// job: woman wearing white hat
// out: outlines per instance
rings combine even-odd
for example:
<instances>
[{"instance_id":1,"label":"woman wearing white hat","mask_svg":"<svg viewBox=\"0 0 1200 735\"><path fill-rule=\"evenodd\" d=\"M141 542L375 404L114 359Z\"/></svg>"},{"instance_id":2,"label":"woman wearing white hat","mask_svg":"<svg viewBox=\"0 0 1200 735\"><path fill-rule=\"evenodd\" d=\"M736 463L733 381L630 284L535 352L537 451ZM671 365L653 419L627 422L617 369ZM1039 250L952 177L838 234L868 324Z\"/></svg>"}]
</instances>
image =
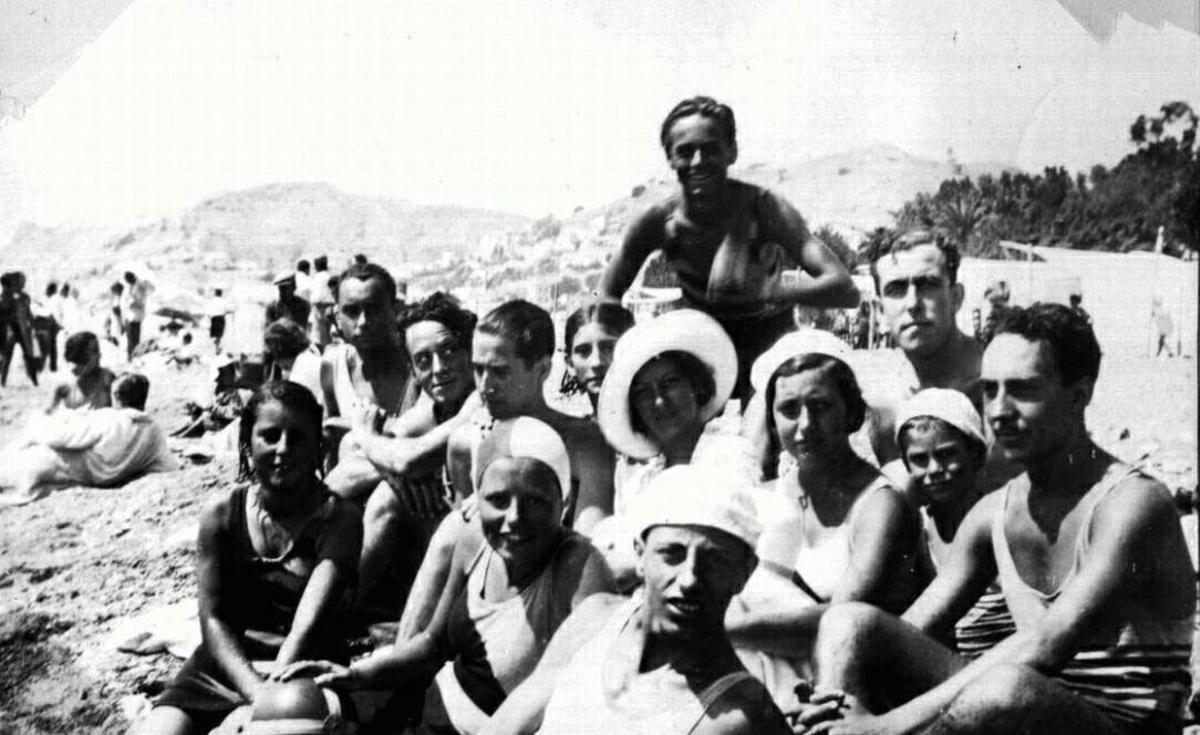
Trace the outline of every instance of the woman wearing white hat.
<instances>
[{"instance_id":1,"label":"woman wearing white hat","mask_svg":"<svg viewBox=\"0 0 1200 735\"><path fill-rule=\"evenodd\" d=\"M435 680L426 697L421 732L476 733L509 693L532 672L555 631L578 603L593 593L612 591L612 581L602 559L584 537L562 525L564 500L571 484L567 450L556 432L538 419L519 417L498 423L481 445L474 471L479 516L485 545L462 540L454 547L453 571L465 577L465 583L447 583L431 623L412 638L398 640L395 648L346 667L328 662L301 662L280 678L314 676L318 685L344 690L397 689Z\"/></svg>"},{"instance_id":2,"label":"woman wearing white hat","mask_svg":"<svg viewBox=\"0 0 1200 735\"><path fill-rule=\"evenodd\" d=\"M767 432L771 442L791 458L776 482L773 498L762 511L772 521L758 547L763 564L789 577L817 603L851 600L865 601L895 612L903 611L916 597L931 574L920 550L920 524L906 498L851 448L850 437L863 423L866 409L852 366L851 352L843 342L827 332L808 329L786 335L756 361L751 372L752 385L765 396Z\"/></svg>"}]
</instances>

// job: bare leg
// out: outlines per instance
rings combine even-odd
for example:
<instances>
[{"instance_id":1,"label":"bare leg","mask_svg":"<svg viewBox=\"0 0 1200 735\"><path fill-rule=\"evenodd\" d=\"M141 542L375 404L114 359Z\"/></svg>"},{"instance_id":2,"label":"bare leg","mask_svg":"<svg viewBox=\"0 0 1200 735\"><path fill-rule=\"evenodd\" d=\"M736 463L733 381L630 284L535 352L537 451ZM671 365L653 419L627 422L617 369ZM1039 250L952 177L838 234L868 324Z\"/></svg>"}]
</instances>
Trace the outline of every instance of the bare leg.
<instances>
[{"instance_id":1,"label":"bare leg","mask_svg":"<svg viewBox=\"0 0 1200 735\"><path fill-rule=\"evenodd\" d=\"M1059 683L1027 667L1018 665L1000 665L988 670L967 685L939 720L922 732L932 735L1007 733L1087 733L1091 735L1116 734L1120 732L1111 721L1090 704Z\"/></svg>"},{"instance_id":2,"label":"bare leg","mask_svg":"<svg viewBox=\"0 0 1200 735\"><path fill-rule=\"evenodd\" d=\"M199 724L186 712L178 708L170 706L155 706L150 711L131 731L131 735L190 735L201 732Z\"/></svg>"},{"instance_id":3,"label":"bare leg","mask_svg":"<svg viewBox=\"0 0 1200 735\"><path fill-rule=\"evenodd\" d=\"M460 537L468 541L473 540L477 543L483 543L482 535L477 526L473 528L458 511L451 511L441 522L429 543L427 552L421 564L405 605L397 635L397 641L405 640L422 631L427 627L445 587L449 584L462 586L465 582L461 575L451 575L452 560L455 546ZM479 538L470 539L472 534Z\"/></svg>"},{"instance_id":4,"label":"bare leg","mask_svg":"<svg viewBox=\"0 0 1200 735\"><path fill-rule=\"evenodd\" d=\"M966 665L966 660L914 627L870 605L862 603L846 603L831 607L821 620L815 646L814 661L819 685L848 692L871 713L878 714L904 703L943 682Z\"/></svg>"},{"instance_id":5,"label":"bare leg","mask_svg":"<svg viewBox=\"0 0 1200 735\"><path fill-rule=\"evenodd\" d=\"M403 509L391 487L382 481L370 494L364 512L364 537L359 573L359 588L356 606L359 615L367 622L394 622L399 619L425 554L438 520L414 518Z\"/></svg>"}]
</instances>

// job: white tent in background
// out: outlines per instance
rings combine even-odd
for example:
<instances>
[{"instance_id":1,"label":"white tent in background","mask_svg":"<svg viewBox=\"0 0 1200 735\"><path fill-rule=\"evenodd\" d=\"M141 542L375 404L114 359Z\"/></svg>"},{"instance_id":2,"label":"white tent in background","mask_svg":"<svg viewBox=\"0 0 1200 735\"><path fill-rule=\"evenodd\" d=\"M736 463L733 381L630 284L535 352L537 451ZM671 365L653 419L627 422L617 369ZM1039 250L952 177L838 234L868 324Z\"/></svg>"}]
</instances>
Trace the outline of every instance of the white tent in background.
<instances>
[{"instance_id":1,"label":"white tent in background","mask_svg":"<svg viewBox=\"0 0 1200 735\"><path fill-rule=\"evenodd\" d=\"M1021 260L988 260L964 258L958 275L966 290L963 309L959 313L960 326L970 333L974 308L988 313L983 293L989 283L998 280L1007 281L1014 305L1026 305L1035 301L1066 302L1073 291L1083 295L1082 305L1091 315L1101 347L1109 354L1145 355L1156 339L1150 317L1152 300L1157 296L1174 321L1175 331L1170 340L1172 349L1181 348L1182 354L1196 357L1197 351L1198 261L1187 261L1153 252L1114 253L1043 247L1007 242L1000 244Z\"/></svg>"}]
</instances>

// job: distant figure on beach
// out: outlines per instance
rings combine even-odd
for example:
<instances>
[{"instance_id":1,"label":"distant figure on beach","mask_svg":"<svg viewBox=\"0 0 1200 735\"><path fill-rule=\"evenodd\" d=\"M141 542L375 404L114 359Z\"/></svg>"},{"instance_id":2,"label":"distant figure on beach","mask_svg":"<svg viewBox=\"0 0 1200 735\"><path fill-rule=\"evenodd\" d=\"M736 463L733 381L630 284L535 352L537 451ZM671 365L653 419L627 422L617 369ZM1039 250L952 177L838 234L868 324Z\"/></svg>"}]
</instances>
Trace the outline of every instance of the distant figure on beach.
<instances>
[{"instance_id":1,"label":"distant figure on beach","mask_svg":"<svg viewBox=\"0 0 1200 735\"><path fill-rule=\"evenodd\" d=\"M297 262L295 273L296 289L296 295L305 300L311 303L311 264L307 259L302 259Z\"/></svg>"},{"instance_id":2,"label":"distant figure on beach","mask_svg":"<svg viewBox=\"0 0 1200 735\"><path fill-rule=\"evenodd\" d=\"M820 307L854 307L859 294L842 263L810 231L803 217L785 200L774 192L727 177L738 156L733 109L708 97L695 97L678 103L661 123L660 142L681 186L668 199L649 208L629 226L624 241L606 269L599 288L602 298L620 300L649 256L660 249L669 268L677 275L685 306L706 312L719 322L734 342L740 369L733 395L744 401L749 397L749 373L752 362L783 334L794 329L793 306L797 304Z\"/></svg>"},{"instance_id":3,"label":"distant figure on beach","mask_svg":"<svg viewBox=\"0 0 1200 735\"><path fill-rule=\"evenodd\" d=\"M288 319L303 327L307 327L311 309L310 303L297 295L297 280L295 274L286 271L275 278L274 283L277 289L278 298L266 306L265 321L269 324L281 319Z\"/></svg>"},{"instance_id":4,"label":"distant figure on beach","mask_svg":"<svg viewBox=\"0 0 1200 735\"><path fill-rule=\"evenodd\" d=\"M37 417L0 462L0 486L12 487L12 492L0 494L0 505L18 505L40 499L49 493L53 486L75 484L98 487L116 487L142 474L177 469L177 464L168 447L164 433L144 411L149 387L149 381L139 373L122 375L113 385L114 407L91 410L61 410L50 416Z\"/></svg>"},{"instance_id":5,"label":"distant figure on beach","mask_svg":"<svg viewBox=\"0 0 1200 735\"><path fill-rule=\"evenodd\" d=\"M96 409L109 407L112 403L111 390L116 377L110 370L101 366L101 354L99 340L93 332L78 332L68 337L64 350L64 359L70 364L74 379L56 386L46 413L51 413L59 408L72 409Z\"/></svg>"},{"instance_id":6,"label":"distant figure on beach","mask_svg":"<svg viewBox=\"0 0 1200 735\"><path fill-rule=\"evenodd\" d=\"M322 353L331 340L336 300L332 274L328 270L328 257L322 254L314 259L314 271L310 284L311 302L313 307L311 319L312 341Z\"/></svg>"},{"instance_id":7,"label":"distant figure on beach","mask_svg":"<svg viewBox=\"0 0 1200 735\"><path fill-rule=\"evenodd\" d=\"M225 296L222 288L214 288L212 297L206 303L206 314L209 320L209 335L213 342L215 352L220 355L223 339L227 325L226 320L232 309L228 300Z\"/></svg>"},{"instance_id":8,"label":"distant figure on beach","mask_svg":"<svg viewBox=\"0 0 1200 735\"><path fill-rule=\"evenodd\" d=\"M51 372L58 372L58 333L62 327L61 298L58 294L58 284L52 281L47 284L43 298L34 303L32 325L41 356L38 367L40 373L48 367Z\"/></svg>"},{"instance_id":9,"label":"distant figure on beach","mask_svg":"<svg viewBox=\"0 0 1200 735\"><path fill-rule=\"evenodd\" d=\"M15 347L20 344L27 375L34 386L38 385L37 376L30 298L24 290L26 277L20 272L11 272L0 275L0 386L5 386Z\"/></svg>"},{"instance_id":10,"label":"distant figure on beach","mask_svg":"<svg viewBox=\"0 0 1200 735\"><path fill-rule=\"evenodd\" d=\"M1154 297L1152 304L1151 317L1157 336L1157 345L1155 353L1155 358L1165 351L1168 357L1175 357L1168 340L1174 331L1173 319L1170 314L1164 307L1160 297Z\"/></svg>"},{"instance_id":11,"label":"distant figure on beach","mask_svg":"<svg viewBox=\"0 0 1200 735\"><path fill-rule=\"evenodd\" d=\"M146 279L140 279L131 271L126 271L123 276L126 285L121 307L126 339L126 347L127 359L132 360L135 349L141 340L141 330L145 317L148 297L153 287Z\"/></svg>"}]
</instances>

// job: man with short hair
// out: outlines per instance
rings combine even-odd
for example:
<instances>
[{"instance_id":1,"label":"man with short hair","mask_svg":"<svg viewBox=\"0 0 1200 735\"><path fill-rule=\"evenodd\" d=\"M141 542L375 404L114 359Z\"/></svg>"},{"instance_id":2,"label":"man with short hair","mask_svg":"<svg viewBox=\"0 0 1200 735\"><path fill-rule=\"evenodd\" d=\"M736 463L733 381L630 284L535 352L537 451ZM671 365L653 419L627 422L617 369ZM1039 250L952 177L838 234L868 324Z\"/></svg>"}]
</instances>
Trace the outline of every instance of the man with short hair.
<instances>
[{"instance_id":1,"label":"man with short hair","mask_svg":"<svg viewBox=\"0 0 1200 735\"><path fill-rule=\"evenodd\" d=\"M820 307L851 307L857 305L859 294L843 265L809 229L803 217L782 197L760 187L728 178L728 168L737 161L736 127L732 108L707 97L695 97L676 104L661 125L660 140L668 162L680 182L679 190L664 202L652 206L630 225L624 240L602 277L599 291L604 298L619 301L653 251L661 251L667 266L677 275L685 305L711 314L729 334L738 353L739 375L733 395L745 403L750 394L749 371L755 359L785 333L794 329L793 306L799 304ZM802 272L793 280L783 270L797 268Z\"/></svg>"},{"instance_id":2,"label":"man with short hair","mask_svg":"<svg viewBox=\"0 0 1200 735\"><path fill-rule=\"evenodd\" d=\"M356 429L370 433L381 433L387 423L404 413L417 398L410 385L408 367L396 324L397 308L395 281L387 270L376 264L369 263L351 267L340 277L336 294L336 319L345 343L328 347L323 354L318 399L325 408L328 448L334 450L348 431Z\"/></svg>"},{"instance_id":3,"label":"man with short hair","mask_svg":"<svg viewBox=\"0 0 1200 735\"><path fill-rule=\"evenodd\" d=\"M682 464L662 471L638 498L631 515L637 522L636 544L644 592L631 598L597 593L582 603L560 627L532 675L506 699L484 732L557 734L650 732L672 735L687 733L789 733L790 729L765 688L745 670L725 631L725 611L756 566L755 546L760 529L751 500L731 472Z\"/></svg>"},{"instance_id":4,"label":"man with short hair","mask_svg":"<svg viewBox=\"0 0 1200 735\"><path fill-rule=\"evenodd\" d=\"M870 440L880 465L898 459L899 453L894 437L895 415L900 406L919 391L929 388L955 389L967 394L977 406L980 402L978 383L983 350L980 343L957 328L956 315L963 302L964 288L956 279L960 258L957 248L943 238L924 231L913 231L898 237L872 253L871 270L880 299L885 323L906 360L903 366L889 365L874 379L862 380L865 397L871 407ZM898 377L896 367L903 371Z\"/></svg>"},{"instance_id":5,"label":"man with short hair","mask_svg":"<svg viewBox=\"0 0 1200 735\"><path fill-rule=\"evenodd\" d=\"M987 732L1178 733L1189 688L1189 657L1196 600L1193 571L1171 495L1163 485L1118 460L1091 441L1084 418L1100 366L1100 349L1090 326L1068 306L1039 304L1008 312L982 358L982 382L986 418L1006 456L1022 465L1026 472L978 502L962 521L949 562L901 621L863 605L834 606L822 620L816 648L818 683L827 689L800 719L801 726L820 724L820 733L982 733ZM966 612L997 575L1017 632L970 663L919 631L943 629Z\"/></svg>"}]
</instances>

